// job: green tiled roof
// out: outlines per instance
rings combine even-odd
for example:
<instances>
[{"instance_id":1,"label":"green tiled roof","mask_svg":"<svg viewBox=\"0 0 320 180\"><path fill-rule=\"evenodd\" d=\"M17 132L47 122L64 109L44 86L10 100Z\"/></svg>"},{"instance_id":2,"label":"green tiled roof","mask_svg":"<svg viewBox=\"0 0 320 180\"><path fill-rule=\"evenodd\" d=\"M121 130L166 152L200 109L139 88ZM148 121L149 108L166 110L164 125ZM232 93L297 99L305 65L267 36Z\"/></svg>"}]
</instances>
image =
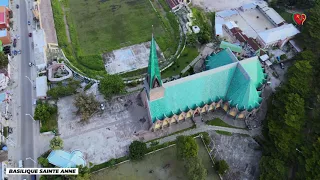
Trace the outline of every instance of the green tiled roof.
<instances>
[{"instance_id":1,"label":"green tiled roof","mask_svg":"<svg viewBox=\"0 0 320 180\"><path fill-rule=\"evenodd\" d=\"M220 48L224 49L229 48L234 52L241 53L242 51L242 47L228 42L222 41L220 45Z\"/></svg>"},{"instance_id":2,"label":"green tiled roof","mask_svg":"<svg viewBox=\"0 0 320 180\"><path fill-rule=\"evenodd\" d=\"M226 65L231 63L236 62L238 61L234 54L231 52L229 48L226 49L221 51L217 54L211 54L209 57L208 55L205 62L206 66L206 70L214 69L215 68Z\"/></svg>"},{"instance_id":3,"label":"green tiled roof","mask_svg":"<svg viewBox=\"0 0 320 180\"><path fill-rule=\"evenodd\" d=\"M154 80L157 79L158 79L160 87L162 85L160 69L159 69L157 53L156 46L156 45L153 35L152 37L150 51L149 59L148 70L148 75L150 79L149 86L150 90L152 88Z\"/></svg>"},{"instance_id":4,"label":"green tiled roof","mask_svg":"<svg viewBox=\"0 0 320 180\"><path fill-rule=\"evenodd\" d=\"M212 102L216 102L221 99L230 102L231 106L236 106L241 110L247 109L248 110L258 107L260 102L261 102L260 93L257 88L263 81L265 77L259 61L257 57L235 62L231 59L234 57L228 48L227 53L223 51L217 54L212 57L220 63L211 66L216 68L163 84L165 90L164 97L151 101L149 101L149 106L151 115L153 122L157 119L163 119L167 116L168 118L174 114L178 114L182 111L186 112L190 109L195 109L195 108ZM219 57L223 59L215 58L214 56ZM224 55L229 54L229 58ZM228 62L220 62L224 60Z\"/></svg>"}]
</instances>

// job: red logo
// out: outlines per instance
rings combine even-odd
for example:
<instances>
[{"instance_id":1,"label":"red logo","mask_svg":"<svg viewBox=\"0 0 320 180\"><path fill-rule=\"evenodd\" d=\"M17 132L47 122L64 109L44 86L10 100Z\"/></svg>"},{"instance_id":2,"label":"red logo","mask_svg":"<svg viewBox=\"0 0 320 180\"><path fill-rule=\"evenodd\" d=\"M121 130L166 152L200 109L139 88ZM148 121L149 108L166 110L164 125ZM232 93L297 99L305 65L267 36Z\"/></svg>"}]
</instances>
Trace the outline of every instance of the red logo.
<instances>
[{"instance_id":1,"label":"red logo","mask_svg":"<svg viewBox=\"0 0 320 180\"><path fill-rule=\"evenodd\" d=\"M304 14L295 13L294 15L293 13L293 21L298 25L303 25L303 23L304 23L306 19L306 15Z\"/></svg>"}]
</instances>

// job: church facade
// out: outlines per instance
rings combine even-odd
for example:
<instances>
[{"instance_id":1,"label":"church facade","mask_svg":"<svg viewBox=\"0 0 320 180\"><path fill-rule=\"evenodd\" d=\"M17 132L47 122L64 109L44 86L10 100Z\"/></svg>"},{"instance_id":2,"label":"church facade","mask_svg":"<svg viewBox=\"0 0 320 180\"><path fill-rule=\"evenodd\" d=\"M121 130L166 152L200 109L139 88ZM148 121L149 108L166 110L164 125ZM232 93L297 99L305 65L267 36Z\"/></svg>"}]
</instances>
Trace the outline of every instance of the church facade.
<instances>
[{"instance_id":1,"label":"church facade","mask_svg":"<svg viewBox=\"0 0 320 180\"><path fill-rule=\"evenodd\" d=\"M216 54L212 54L205 59L206 71L202 72L165 83L162 82L161 77L156 50L156 46L154 38L152 36L147 76L144 82L144 88L140 94L143 102L144 107L148 110L148 118L152 125L150 130L154 131L169 126L173 123L178 123L188 118L192 118L201 114L215 111L219 108L224 110L228 115L236 119L245 119L249 116L255 113L258 109L262 100L261 91L266 81L267 76L260 64L258 57L254 57L239 61L229 48L223 50Z\"/></svg>"}]
</instances>

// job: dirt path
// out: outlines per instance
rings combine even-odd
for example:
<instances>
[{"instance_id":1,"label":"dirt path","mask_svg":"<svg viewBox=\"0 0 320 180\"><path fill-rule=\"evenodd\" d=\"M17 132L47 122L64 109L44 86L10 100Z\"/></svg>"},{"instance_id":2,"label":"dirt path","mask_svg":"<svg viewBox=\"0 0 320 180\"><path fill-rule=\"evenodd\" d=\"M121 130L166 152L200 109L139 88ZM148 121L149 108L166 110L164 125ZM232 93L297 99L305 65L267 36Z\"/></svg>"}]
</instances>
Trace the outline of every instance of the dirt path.
<instances>
[{"instance_id":1,"label":"dirt path","mask_svg":"<svg viewBox=\"0 0 320 180\"><path fill-rule=\"evenodd\" d=\"M69 34L69 29L67 21L65 14L65 9L62 3L61 6L61 7L63 11L64 16L63 14L64 17L63 17L65 25L66 29L65 27L66 31L67 37L68 38L68 42L71 43L70 32Z\"/></svg>"}]
</instances>

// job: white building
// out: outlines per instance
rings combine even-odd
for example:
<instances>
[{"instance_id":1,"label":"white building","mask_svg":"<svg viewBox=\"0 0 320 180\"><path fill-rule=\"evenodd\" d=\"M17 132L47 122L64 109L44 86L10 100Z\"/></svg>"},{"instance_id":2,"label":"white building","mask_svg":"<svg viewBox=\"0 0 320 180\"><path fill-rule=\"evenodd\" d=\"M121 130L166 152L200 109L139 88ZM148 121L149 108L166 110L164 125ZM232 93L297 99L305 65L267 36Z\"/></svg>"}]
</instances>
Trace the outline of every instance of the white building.
<instances>
[{"instance_id":1,"label":"white building","mask_svg":"<svg viewBox=\"0 0 320 180\"><path fill-rule=\"evenodd\" d=\"M257 9L259 9L261 13L265 15L265 17L271 21L273 25L277 26L277 27L282 25L286 22L285 21L273 8L271 8L264 4L259 4L257 7Z\"/></svg>"},{"instance_id":2,"label":"white building","mask_svg":"<svg viewBox=\"0 0 320 180\"><path fill-rule=\"evenodd\" d=\"M248 3L250 4L246 4L240 7L240 10L245 11L251 10L252 9L256 9L257 5L254 3Z\"/></svg>"},{"instance_id":3,"label":"white building","mask_svg":"<svg viewBox=\"0 0 320 180\"><path fill-rule=\"evenodd\" d=\"M37 66L38 70L42 70L46 68L47 58L46 59L46 54L47 44L45 38L45 33L43 29L33 30L33 47L34 51L35 65Z\"/></svg>"},{"instance_id":4,"label":"white building","mask_svg":"<svg viewBox=\"0 0 320 180\"><path fill-rule=\"evenodd\" d=\"M266 48L274 46L278 46L282 49L283 45L297 34L301 32L293 25L291 24L287 24L285 25L271 29L258 33L257 41L261 46L262 48Z\"/></svg>"},{"instance_id":5,"label":"white building","mask_svg":"<svg viewBox=\"0 0 320 180\"><path fill-rule=\"evenodd\" d=\"M48 88L47 81L47 77L45 76L39 76L41 77L37 77L36 80L36 97L39 99L45 99L47 95L46 92L47 94Z\"/></svg>"}]
</instances>

